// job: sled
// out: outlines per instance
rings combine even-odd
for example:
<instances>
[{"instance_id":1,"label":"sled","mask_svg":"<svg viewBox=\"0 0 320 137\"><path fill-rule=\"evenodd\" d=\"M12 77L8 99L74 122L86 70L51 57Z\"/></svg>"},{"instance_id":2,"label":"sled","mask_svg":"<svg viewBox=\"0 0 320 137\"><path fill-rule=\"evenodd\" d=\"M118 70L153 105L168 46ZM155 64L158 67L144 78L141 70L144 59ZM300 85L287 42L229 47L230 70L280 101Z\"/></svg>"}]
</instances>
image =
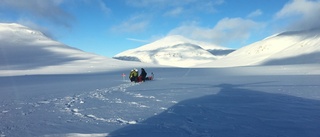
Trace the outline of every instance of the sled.
<instances>
[{"instance_id":1,"label":"sled","mask_svg":"<svg viewBox=\"0 0 320 137\"><path fill-rule=\"evenodd\" d=\"M153 80L154 78L154 74L155 73L151 72L151 76L146 77L146 80Z\"/></svg>"},{"instance_id":2,"label":"sled","mask_svg":"<svg viewBox=\"0 0 320 137\"><path fill-rule=\"evenodd\" d=\"M145 80L146 81L153 80L154 79L154 75L152 71L151 76L146 77ZM139 76L137 80L137 82L143 82L142 77L143 76Z\"/></svg>"}]
</instances>

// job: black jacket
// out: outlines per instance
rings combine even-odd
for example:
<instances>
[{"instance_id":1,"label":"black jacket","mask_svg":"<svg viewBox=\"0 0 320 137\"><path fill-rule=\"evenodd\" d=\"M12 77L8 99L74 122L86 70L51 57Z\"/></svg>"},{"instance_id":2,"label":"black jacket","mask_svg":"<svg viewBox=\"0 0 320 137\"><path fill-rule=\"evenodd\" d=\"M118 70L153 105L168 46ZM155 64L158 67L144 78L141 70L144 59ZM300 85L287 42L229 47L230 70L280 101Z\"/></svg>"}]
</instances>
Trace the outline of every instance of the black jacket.
<instances>
[{"instance_id":1,"label":"black jacket","mask_svg":"<svg viewBox=\"0 0 320 137\"><path fill-rule=\"evenodd\" d=\"M140 76L142 76L142 78L145 78L147 75L146 71L145 71L142 67Z\"/></svg>"}]
</instances>

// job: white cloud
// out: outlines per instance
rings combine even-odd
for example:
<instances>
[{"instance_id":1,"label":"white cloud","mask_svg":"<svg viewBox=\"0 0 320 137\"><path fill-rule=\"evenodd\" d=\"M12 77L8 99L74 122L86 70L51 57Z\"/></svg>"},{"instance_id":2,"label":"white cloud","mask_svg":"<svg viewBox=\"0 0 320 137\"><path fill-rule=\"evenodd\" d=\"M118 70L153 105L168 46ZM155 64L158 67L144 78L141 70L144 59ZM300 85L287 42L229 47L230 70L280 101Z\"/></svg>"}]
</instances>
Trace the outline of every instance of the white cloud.
<instances>
[{"instance_id":1,"label":"white cloud","mask_svg":"<svg viewBox=\"0 0 320 137\"><path fill-rule=\"evenodd\" d=\"M259 9L256 10L252 12L246 17L251 18L257 17L262 15L264 13Z\"/></svg>"},{"instance_id":2,"label":"white cloud","mask_svg":"<svg viewBox=\"0 0 320 137\"><path fill-rule=\"evenodd\" d=\"M310 29L315 28L319 28L320 26L320 0L293 0L285 5L275 16L275 20L278 21L286 22L289 24L286 29L295 30Z\"/></svg>"},{"instance_id":3,"label":"white cloud","mask_svg":"<svg viewBox=\"0 0 320 137\"><path fill-rule=\"evenodd\" d=\"M158 7L156 8L172 7L185 5L191 2L195 2L197 0L184 0L183 2L179 1L165 0L126 0L126 4L130 6L136 7L149 8L153 8Z\"/></svg>"},{"instance_id":4,"label":"white cloud","mask_svg":"<svg viewBox=\"0 0 320 137\"><path fill-rule=\"evenodd\" d=\"M129 19L125 21L124 21L118 25L111 28L112 31L117 32L124 33L122 32L128 33L132 33L141 32L145 30L148 26L149 24L149 20L147 20L145 16L141 15L135 15L137 16L133 16Z\"/></svg>"},{"instance_id":5,"label":"white cloud","mask_svg":"<svg viewBox=\"0 0 320 137\"><path fill-rule=\"evenodd\" d=\"M127 40L141 43L147 43L151 41L139 39L133 38L126 38Z\"/></svg>"},{"instance_id":6,"label":"white cloud","mask_svg":"<svg viewBox=\"0 0 320 137\"><path fill-rule=\"evenodd\" d=\"M182 7L178 7L165 13L164 16L169 16L174 17L180 15L183 11L184 9Z\"/></svg>"},{"instance_id":7,"label":"white cloud","mask_svg":"<svg viewBox=\"0 0 320 137\"><path fill-rule=\"evenodd\" d=\"M111 10L112 9L108 8L106 4L101 0L99 0L98 3L100 8L106 15L110 14Z\"/></svg>"},{"instance_id":8,"label":"white cloud","mask_svg":"<svg viewBox=\"0 0 320 137\"><path fill-rule=\"evenodd\" d=\"M126 4L132 7L148 9L152 12L163 12L162 15L172 16L173 15L179 15L184 13L186 14L202 12L207 13L215 13L216 11L215 7L224 3L224 0L200 0L202 1L196 0L182 0L184 1L176 0L126 0Z\"/></svg>"},{"instance_id":9,"label":"white cloud","mask_svg":"<svg viewBox=\"0 0 320 137\"><path fill-rule=\"evenodd\" d=\"M215 7L219 5L222 5L224 2L224 0L216 0L214 1L198 1L195 3L191 4L190 3L191 7L195 7L195 10L198 11L204 12L207 13L216 13L216 11L217 11Z\"/></svg>"},{"instance_id":10,"label":"white cloud","mask_svg":"<svg viewBox=\"0 0 320 137\"><path fill-rule=\"evenodd\" d=\"M226 2L224 1L226 0L215 0L214 3L216 5L220 5Z\"/></svg>"},{"instance_id":11,"label":"white cloud","mask_svg":"<svg viewBox=\"0 0 320 137\"><path fill-rule=\"evenodd\" d=\"M20 14L21 16L26 14L26 13L31 15L45 20L51 22L67 27L71 27L72 22L74 21L74 17L70 14L58 6L64 1L60 0L27 0L22 1L10 0L0 0L0 7L12 10Z\"/></svg>"},{"instance_id":12,"label":"white cloud","mask_svg":"<svg viewBox=\"0 0 320 137\"><path fill-rule=\"evenodd\" d=\"M262 28L265 27L265 24L253 21L248 19L238 18L225 18L221 20L212 28L209 28L199 27L198 23L194 22L188 23L190 24L185 24L181 26L170 31L168 35L182 35L193 39L211 42L221 45L226 45L231 42L238 41L246 41L252 34L253 33Z\"/></svg>"},{"instance_id":13,"label":"white cloud","mask_svg":"<svg viewBox=\"0 0 320 137\"><path fill-rule=\"evenodd\" d=\"M170 7L181 6L190 4L194 5L198 3L205 4L219 5L223 4L225 0L200 0L202 1L196 0L185 0L181 1L177 0L173 1L174 0L126 0L126 4L131 6L138 7L160 7L158 8L166 7Z\"/></svg>"}]
</instances>

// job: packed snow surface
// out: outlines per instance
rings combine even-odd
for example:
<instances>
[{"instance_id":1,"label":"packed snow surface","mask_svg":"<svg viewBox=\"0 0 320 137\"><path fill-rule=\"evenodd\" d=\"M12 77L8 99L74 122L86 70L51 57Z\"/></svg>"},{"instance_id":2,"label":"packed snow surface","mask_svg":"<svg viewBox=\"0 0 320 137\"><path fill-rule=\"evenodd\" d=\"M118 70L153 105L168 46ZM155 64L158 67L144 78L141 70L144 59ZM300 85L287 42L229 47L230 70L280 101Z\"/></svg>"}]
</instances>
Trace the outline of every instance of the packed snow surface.
<instances>
[{"instance_id":1,"label":"packed snow surface","mask_svg":"<svg viewBox=\"0 0 320 137\"><path fill-rule=\"evenodd\" d=\"M305 67L293 66L229 68L219 69L146 68L148 73L155 72L155 80L142 83L132 83L121 77L122 73L128 74L129 70L125 71L114 71L92 74L72 74L5 76L0 77L0 136L35 136L56 137L85 136L138 137L145 136L178 137L215 136L219 137L230 136L264 136L299 137L303 136L314 137L320 136L320 77L319 66L311 66Z\"/></svg>"}]
</instances>

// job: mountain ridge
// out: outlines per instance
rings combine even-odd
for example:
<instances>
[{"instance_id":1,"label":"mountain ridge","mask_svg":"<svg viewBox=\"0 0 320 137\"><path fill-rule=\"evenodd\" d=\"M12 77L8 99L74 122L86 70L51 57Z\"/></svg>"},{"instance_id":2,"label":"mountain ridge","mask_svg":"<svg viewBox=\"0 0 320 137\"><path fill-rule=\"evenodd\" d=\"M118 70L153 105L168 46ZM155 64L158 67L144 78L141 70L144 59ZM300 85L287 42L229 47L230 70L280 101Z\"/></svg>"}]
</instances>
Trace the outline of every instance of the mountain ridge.
<instances>
[{"instance_id":1,"label":"mountain ridge","mask_svg":"<svg viewBox=\"0 0 320 137\"><path fill-rule=\"evenodd\" d=\"M311 30L295 31L285 32L273 35L261 40L241 48L231 53L225 57L219 60L213 61L212 62L200 65L202 67L227 67L244 66L267 65L281 65L304 64L316 64L320 63L320 29L314 29L316 30Z\"/></svg>"},{"instance_id":2,"label":"mountain ridge","mask_svg":"<svg viewBox=\"0 0 320 137\"><path fill-rule=\"evenodd\" d=\"M117 59L128 60L139 61L143 62L180 67L188 67L218 59L227 54L233 51L232 49L215 45L209 43L192 40L179 35L171 35L158 40L153 42L139 47L134 49L130 49L120 53L113 57ZM216 53L220 51L217 55L213 55L213 53Z\"/></svg>"},{"instance_id":3,"label":"mountain ridge","mask_svg":"<svg viewBox=\"0 0 320 137\"><path fill-rule=\"evenodd\" d=\"M99 72L112 69L116 70L130 67L151 66L156 66L152 64L145 64L137 62L126 62L114 59L109 58L91 53L88 53L76 48L68 46L57 41L52 40L39 31L34 30L19 24L13 23L0 23L0 59L0 75L19 75L49 73L55 74L74 73L78 73Z\"/></svg>"}]
</instances>

